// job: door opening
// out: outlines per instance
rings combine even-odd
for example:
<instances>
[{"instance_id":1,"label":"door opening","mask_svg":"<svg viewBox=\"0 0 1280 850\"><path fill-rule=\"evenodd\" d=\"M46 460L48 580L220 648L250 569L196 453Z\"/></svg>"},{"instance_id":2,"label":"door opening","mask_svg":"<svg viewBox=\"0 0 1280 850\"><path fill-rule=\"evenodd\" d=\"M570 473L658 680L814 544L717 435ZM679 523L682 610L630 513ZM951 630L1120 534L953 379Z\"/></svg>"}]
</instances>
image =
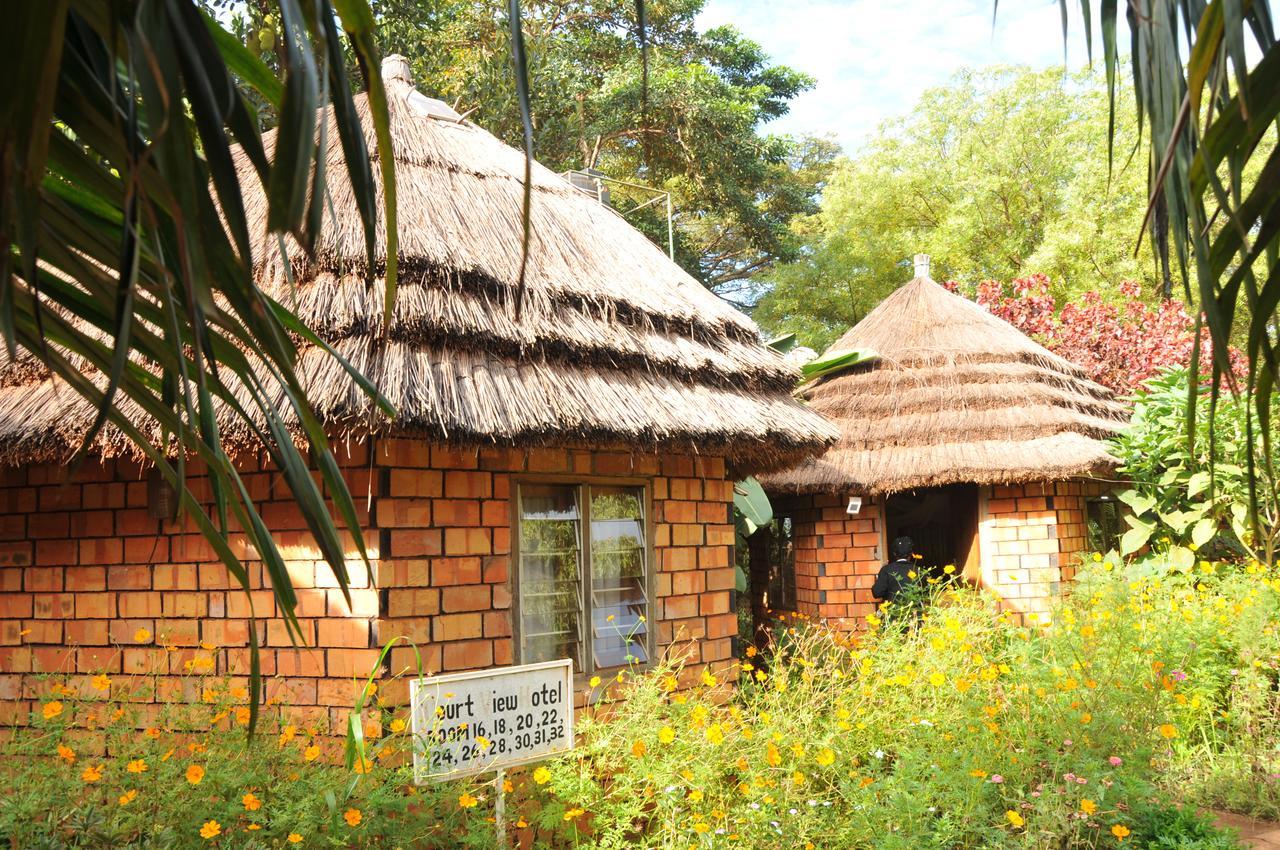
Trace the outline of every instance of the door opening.
<instances>
[{"instance_id":1,"label":"door opening","mask_svg":"<svg viewBox=\"0 0 1280 850\"><path fill-rule=\"evenodd\" d=\"M885 502L885 526L887 541L906 535L912 539L922 574L942 576L947 565L954 565L955 573L976 581L979 574L978 486L973 484L958 484L894 493Z\"/></svg>"}]
</instances>

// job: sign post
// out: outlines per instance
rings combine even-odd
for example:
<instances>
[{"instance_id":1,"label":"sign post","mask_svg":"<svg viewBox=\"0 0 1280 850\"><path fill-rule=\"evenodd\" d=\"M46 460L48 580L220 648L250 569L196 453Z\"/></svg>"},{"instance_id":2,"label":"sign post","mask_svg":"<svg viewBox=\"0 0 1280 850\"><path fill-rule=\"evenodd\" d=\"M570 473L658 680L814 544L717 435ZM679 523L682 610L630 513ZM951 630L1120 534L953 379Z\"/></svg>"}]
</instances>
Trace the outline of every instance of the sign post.
<instances>
[{"instance_id":1,"label":"sign post","mask_svg":"<svg viewBox=\"0 0 1280 850\"><path fill-rule=\"evenodd\" d=\"M410 680L410 691L415 785L458 778L495 770L495 818L498 846L505 846L505 771L508 767L535 762L574 748L573 671L571 659Z\"/></svg>"}]
</instances>

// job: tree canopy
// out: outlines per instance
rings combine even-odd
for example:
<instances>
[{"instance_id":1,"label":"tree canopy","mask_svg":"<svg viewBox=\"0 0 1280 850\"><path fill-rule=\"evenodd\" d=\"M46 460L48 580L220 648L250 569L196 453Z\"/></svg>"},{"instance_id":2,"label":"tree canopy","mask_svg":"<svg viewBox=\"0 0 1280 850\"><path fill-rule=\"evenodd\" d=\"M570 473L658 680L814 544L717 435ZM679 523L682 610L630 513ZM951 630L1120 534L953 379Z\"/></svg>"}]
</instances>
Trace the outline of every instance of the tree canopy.
<instances>
[{"instance_id":1,"label":"tree canopy","mask_svg":"<svg viewBox=\"0 0 1280 850\"><path fill-rule=\"evenodd\" d=\"M671 192L676 215L675 259L709 287L732 299L742 281L780 261L794 258L798 241L789 224L795 215L811 213L838 146L828 139L794 138L764 132L768 121L787 113L791 99L813 84L807 75L770 61L759 45L728 26L699 32L694 21L706 0L676 0L645 4L647 51L641 51L634 1L534 0L522 6L522 25L529 61L531 114L536 158L555 170L595 168L608 176ZM523 131L512 75L510 35L502 5L483 0L378 0L374 5L384 52L399 52L410 58L416 85L424 92L454 103L460 112L509 143L520 145ZM664 247L667 241L664 203L631 212L653 195L613 186L614 206Z\"/></svg>"},{"instance_id":2,"label":"tree canopy","mask_svg":"<svg viewBox=\"0 0 1280 850\"><path fill-rule=\"evenodd\" d=\"M982 280L1048 275L1055 296L1069 297L1091 288L1118 295L1122 280L1135 280L1154 293L1166 284L1146 241L1134 257L1146 205L1146 155L1128 156L1138 141L1133 109L1118 108L1115 167L1108 171L1108 96L1103 76L1088 71L1065 77L1061 70L1035 71L1015 66L960 73L950 85L927 91L909 114L886 123L859 153L838 162L823 192L820 213L797 220L794 228L804 244L797 260L779 266L763 278L754 315L771 332L796 331L804 343L822 349L910 276L909 257L920 251L934 256L934 277L973 285Z\"/></svg>"}]
</instances>

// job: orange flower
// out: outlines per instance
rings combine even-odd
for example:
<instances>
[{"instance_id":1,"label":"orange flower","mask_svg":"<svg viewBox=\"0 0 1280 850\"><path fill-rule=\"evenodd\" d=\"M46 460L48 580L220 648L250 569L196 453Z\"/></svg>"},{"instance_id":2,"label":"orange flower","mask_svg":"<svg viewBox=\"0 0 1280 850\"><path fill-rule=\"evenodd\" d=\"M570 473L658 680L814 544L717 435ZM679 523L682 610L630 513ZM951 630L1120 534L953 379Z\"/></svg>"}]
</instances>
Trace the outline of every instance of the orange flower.
<instances>
[{"instance_id":1,"label":"orange flower","mask_svg":"<svg viewBox=\"0 0 1280 850\"><path fill-rule=\"evenodd\" d=\"M309 762L314 760L320 756L320 746L313 744L304 749L304 759Z\"/></svg>"},{"instance_id":2,"label":"orange flower","mask_svg":"<svg viewBox=\"0 0 1280 850\"><path fill-rule=\"evenodd\" d=\"M127 771L130 773L140 774L148 770L148 766L144 759L137 759L130 761L127 765Z\"/></svg>"},{"instance_id":3,"label":"orange flower","mask_svg":"<svg viewBox=\"0 0 1280 850\"><path fill-rule=\"evenodd\" d=\"M129 804L137 797L138 793L135 789L131 789L118 797L118 802L121 807Z\"/></svg>"},{"instance_id":4,"label":"orange flower","mask_svg":"<svg viewBox=\"0 0 1280 850\"><path fill-rule=\"evenodd\" d=\"M134 634L133 638L136 643L147 643L151 638L151 632L144 628L139 628Z\"/></svg>"},{"instance_id":5,"label":"orange flower","mask_svg":"<svg viewBox=\"0 0 1280 850\"><path fill-rule=\"evenodd\" d=\"M91 679L91 686L98 691L107 691L110 689L111 681L109 677L105 674L99 674Z\"/></svg>"},{"instance_id":6,"label":"orange flower","mask_svg":"<svg viewBox=\"0 0 1280 850\"><path fill-rule=\"evenodd\" d=\"M59 701L55 700L47 703L43 706L42 713L44 719L48 720L58 716L63 712L63 704Z\"/></svg>"},{"instance_id":7,"label":"orange flower","mask_svg":"<svg viewBox=\"0 0 1280 850\"><path fill-rule=\"evenodd\" d=\"M147 737L153 740L157 740L160 738L161 734L159 729L154 727L150 727L143 731Z\"/></svg>"},{"instance_id":8,"label":"orange flower","mask_svg":"<svg viewBox=\"0 0 1280 850\"><path fill-rule=\"evenodd\" d=\"M57 745L57 754L61 760L68 764L74 763L76 759L76 756L73 750L62 744Z\"/></svg>"},{"instance_id":9,"label":"orange flower","mask_svg":"<svg viewBox=\"0 0 1280 850\"><path fill-rule=\"evenodd\" d=\"M643 757L647 751L647 747L644 741L638 740L632 744L631 751L634 756L638 758Z\"/></svg>"},{"instance_id":10,"label":"orange flower","mask_svg":"<svg viewBox=\"0 0 1280 850\"><path fill-rule=\"evenodd\" d=\"M354 828L362 822L363 816L360 810L355 808L350 808L344 813L343 817L345 821L349 826Z\"/></svg>"},{"instance_id":11,"label":"orange flower","mask_svg":"<svg viewBox=\"0 0 1280 850\"><path fill-rule=\"evenodd\" d=\"M200 836L207 840L211 840L221 834L221 825L215 820L209 820L203 824L199 832Z\"/></svg>"},{"instance_id":12,"label":"orange flower","mask_svg":"<svg viewBox=\"0 0 1280 850\"><path fill-rule=\"evenodd\" d=\"M86 766L81 775L82 780L87 783L91 783L99 781L102 777L103 769L102 765L92 766Z\"/></svg>"},{"instance_id":13,"label":"orange flower","mask_svg":"<svg viewBox=\"0 0 1280 850\"><path fill-rule=\"evenodd\" d=\"M185 774L186 780L192 785L199 785L205 775L205 771L203 767L199 765L193 764L188 767Z\"/></svg>"},{"instance_id":14,"label":"orange flower","mask_svg":"<svg viewBox=\"0 0 1280 850\"><path fill-rule=\"evenodd\" d=\"M242 803L246 811L256 811L262 807L262 803L260 799L255 796L251 791L242 796Z\"/></svg>"},{"instance_id":15,"label":"orange flower","mask_svg":"<svg viewBox=\"0 0 1280 850\"><path fill-rule=\"evenodd\" d=\"M290 832L287 838L287 841L292 844L298 844L303 841L303 837L301 834L294 832Z\"/></svg>"},{"instance_id":16,"label":"orange flower","mask_svg":"<svg viewBox=\"0 0 1280 850\"><path fill-rule=\"evenodd\" d=\"M1123 841L1126 837L1130 835L1130 830L1122 824L1116 824L1111 827L1111 832L1119 841Z\"/></svg>"},{"instance_id":17,"label":"orange flower","mask_svg":"<svg viewBox=\"0 0 1280 850\"><path fill-rule=\"evenodd\" d=\"M1083 798L1080 803L1080 810L1085 814L1090 816L1095 814L1097 810L1097 806L1095 802L1087 798Z\"/></svg>"},{"instance_id":18,"label":"orange flower","mask_svg":"<svg viewBox=\"0 0 1280 850\"><path fill-rule=\"evenodd\" d=\"M1178 733L1177 727L1172 724L1166 723L1159 726L1158 729L1159 734L1164 738L1168 740L1177 737Z\"/></svg>"},{"instance_id":19,"label":"orange flower","mask_svg":"<svg viewBox=\"0 0 1280 850\"><path fill-rule=\"evenodd\" d=\"M458 805L462 808L473 808L477 806L478 800L475 796L464 792L458 799Z\"/></svg>"}]
</instances>

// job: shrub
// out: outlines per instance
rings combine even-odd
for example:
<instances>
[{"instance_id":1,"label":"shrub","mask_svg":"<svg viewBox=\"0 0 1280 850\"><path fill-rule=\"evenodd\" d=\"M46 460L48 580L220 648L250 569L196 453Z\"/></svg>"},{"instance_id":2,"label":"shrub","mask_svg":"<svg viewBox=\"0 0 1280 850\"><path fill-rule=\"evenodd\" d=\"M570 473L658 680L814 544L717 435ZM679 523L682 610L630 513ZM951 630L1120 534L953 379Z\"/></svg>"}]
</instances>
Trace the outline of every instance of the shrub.
<instances>
[{"instance_id":1,"label":"shrub","mask_svg":"<svg viewBox=\"0 0 1280 850\"><path fill-rule=\"evenodd\" d=\"M1252 411L1252 400L1223 393L1211 418L1208 389L1197 387L1197 429L1193 446L1187 443L1186 412L1190 389L1188 370L1177 368L1163 371L1134 396L1134 413L1129 427L1111 442L1111 451L1123 462L1119 470L1131 483L1131 489L1120 495L1133 512L1126 518L1130 528L1122 540L1121 553L1127 555L1152 542L1160 548L1183 547L1170 556L1187 567L1197 559L1190 552L1200 550L1202 556L1235 558L1254 557L1272 563L1280 530L1280 495L1272 470L1279 457L1266 464L1266 448L1261 437L1247 428L1246 414ZM1259 513L1257 529L1249 522L1248 468L1252 458L1256 468Z\"/></svg>"}]
</instances>

